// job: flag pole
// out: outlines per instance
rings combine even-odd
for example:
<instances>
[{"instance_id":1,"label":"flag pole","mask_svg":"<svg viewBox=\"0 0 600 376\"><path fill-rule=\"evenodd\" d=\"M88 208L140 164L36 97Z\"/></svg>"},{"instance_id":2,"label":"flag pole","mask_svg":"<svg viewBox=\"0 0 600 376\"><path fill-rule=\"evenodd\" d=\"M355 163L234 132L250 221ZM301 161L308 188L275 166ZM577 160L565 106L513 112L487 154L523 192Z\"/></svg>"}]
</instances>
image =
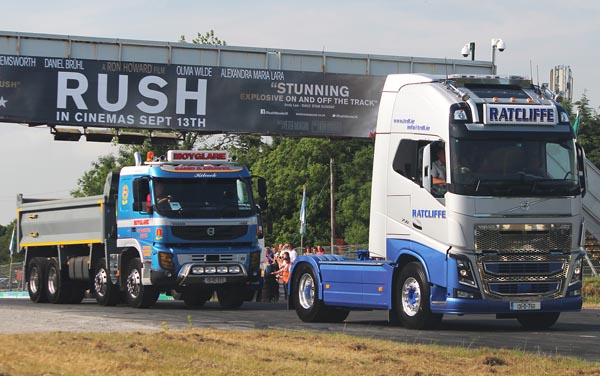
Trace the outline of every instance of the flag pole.
<instances>
[{"instance_id":1,"label":"flag pole","mask_svg":"<svg viewBox=\"0 0 600 376\"><path fill-rule=\"evenodd\" d=\"M300 246L302 250L304 247L303 241L304 235L306 231L306 187L304 184L303 189L303 193L300 211L300 227L301 241Z\"/></svg>"}]
</instances>

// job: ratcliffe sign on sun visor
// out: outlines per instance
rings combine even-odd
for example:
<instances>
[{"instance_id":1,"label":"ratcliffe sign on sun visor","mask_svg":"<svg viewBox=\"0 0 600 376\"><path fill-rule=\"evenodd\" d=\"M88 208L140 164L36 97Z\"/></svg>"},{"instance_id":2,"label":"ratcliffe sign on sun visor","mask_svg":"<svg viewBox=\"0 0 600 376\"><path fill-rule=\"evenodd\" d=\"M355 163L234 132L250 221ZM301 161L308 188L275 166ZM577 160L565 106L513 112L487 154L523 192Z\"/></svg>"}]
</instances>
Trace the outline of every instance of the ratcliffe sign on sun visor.
<instances>
[{"instance_id":1,"label":"ratcliffe sign on sun visor","mask_svg":"<svg viewBox=\"0 0 600 376\"><path fill-rule=\"evenodd\" d=\"M356 137L367 137L375 130L378 105L385 77L254 69L73 59L0 55L0 121L22 123L117 128L212 132L251 133L283 135Z\"/></svg>"}]
</instances>

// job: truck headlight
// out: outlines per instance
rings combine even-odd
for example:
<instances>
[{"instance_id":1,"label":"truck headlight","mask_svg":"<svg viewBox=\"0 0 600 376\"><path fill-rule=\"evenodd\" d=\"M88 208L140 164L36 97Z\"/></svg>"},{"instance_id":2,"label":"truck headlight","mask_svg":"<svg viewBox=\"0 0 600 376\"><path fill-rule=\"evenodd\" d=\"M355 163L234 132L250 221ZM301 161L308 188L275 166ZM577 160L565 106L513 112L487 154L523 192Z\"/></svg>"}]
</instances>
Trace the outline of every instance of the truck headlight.
<instances>
[{"instance_id":1,"label":"truck headlight","mask_svg":"<svg viewBox=\"0 0 600 376\"><path fill-rule=\"evenodd\" d=\"M228 273L228 267L226 266L218 266L217 269L217 273L222 274Z\"/></svg>"},{"instance_id":2,"label":"truck headlight","mask_svg":"<svg viewBox=\"0 0 600 376\"><path fill-rule=\"evenodd\" d=\"M572 278L570 282L570 285L572 285L582 281L583 271L582 258L578 258L573 264L572 266L573 270Z\"/></svg>"},{"instance_id":3,"label":"truck headlight","mask_svg":"<svg viewBox=\"0 0 600 376\"><path fill-rule=\"evenodd\" d=\"M465 259L456 259L457 270L458 278L459 283L471 287L477 287L477 283L475 281L470 262Z\"/></svg>"},{"instance_id":4,"label":"truck headlight","mask_svg":"<svg viewBox=\"0 0 600 376\"><path fill-rule=\"evenodd\" d=\"M198 266L194 266L191 271L193 275L194 274L204 274L204 267Z\"/></svg>"},{"instance_id":5,"label":"truck headlight","mask_svg":"<svg viewBox=\"0 0 600 376\"><path fill-rule=\"evenodd\" d=\"M238 274L242 271L241 270L239 266L229 266L228 271L229 273L234 274Z\"/></svg>"}]
</instances>

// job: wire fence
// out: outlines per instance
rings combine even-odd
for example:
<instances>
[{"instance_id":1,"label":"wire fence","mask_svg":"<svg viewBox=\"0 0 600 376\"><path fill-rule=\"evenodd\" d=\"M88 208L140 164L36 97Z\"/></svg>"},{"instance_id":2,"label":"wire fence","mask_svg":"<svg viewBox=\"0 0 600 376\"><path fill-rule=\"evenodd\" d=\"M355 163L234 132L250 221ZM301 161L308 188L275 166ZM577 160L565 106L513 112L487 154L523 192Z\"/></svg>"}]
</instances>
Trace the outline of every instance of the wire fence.
<instances>
[{"instance_id":1,"label":"wire fence","mask_svg":"<svg viewBox=\"0 0 600 376\"><path fill-rule=\"evenodd\" d=\"M0 265L0 291L24 291L24 283L23 262L16 263Z\"/></svg>"}]
</instances>

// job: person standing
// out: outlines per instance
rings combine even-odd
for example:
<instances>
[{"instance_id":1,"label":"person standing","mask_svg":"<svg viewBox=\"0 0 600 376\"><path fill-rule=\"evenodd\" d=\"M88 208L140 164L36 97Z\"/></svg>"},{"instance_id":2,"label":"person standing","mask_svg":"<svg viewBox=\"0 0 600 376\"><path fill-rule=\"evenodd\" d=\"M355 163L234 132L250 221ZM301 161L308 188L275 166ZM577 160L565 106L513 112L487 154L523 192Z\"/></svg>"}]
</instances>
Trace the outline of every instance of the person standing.
<instances>
[{"instance_id":1,"label":"person standing","mask_svg":"<svg viewBox=\"0 0 600 376\"><path fill-rule=\"evenodd\" d=\"M292 244L288 244L288 251L290 259L290 264L294 263L297 257L297 252L294 248Z\"/></svg>"},{"instance_id":2,"label":"person standing","mask_svg":"<svg viewBox=\"0 0 600 376\"><path fill-rule=\"evenodd\" d=\"M290 276L289 269L291 264L290 257L288 252L283 252L282 261L280 265L280 269L271 273L279 276L283 286L284 290L284 294L286 301L288 298L288 288L289 274Z\"/></svg>"}]
</instances>

